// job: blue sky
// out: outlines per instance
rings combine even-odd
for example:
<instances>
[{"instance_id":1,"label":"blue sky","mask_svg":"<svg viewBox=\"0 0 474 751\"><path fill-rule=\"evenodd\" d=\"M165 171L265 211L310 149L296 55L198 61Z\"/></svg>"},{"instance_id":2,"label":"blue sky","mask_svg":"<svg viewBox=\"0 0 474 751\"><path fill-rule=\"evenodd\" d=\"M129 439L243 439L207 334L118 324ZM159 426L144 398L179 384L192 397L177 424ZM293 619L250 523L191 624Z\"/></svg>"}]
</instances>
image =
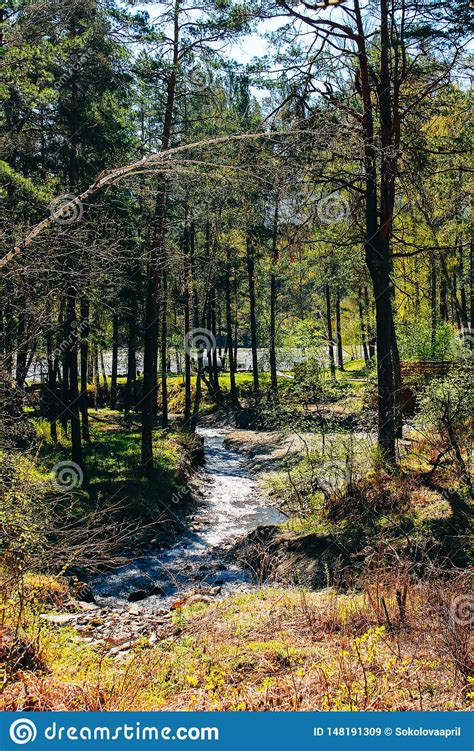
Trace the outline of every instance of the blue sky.
<instances>
[{"instance_id":1,"label":"blue sky","mask_svg":"<svg viewBox=\"0 0 474 751\"><path fill-rule=\"evenodd\" d=\"M262 35L266 32L276 30L284 21L280 18L262 22L259 27L258 33L250 34L242 37L238 43L220 47L226 58L233 59L242 64L249 63L253 58L263 56L268 51L269 45ZM157 17L160 13L162 9L161 4L156 2L142 2L134 9L147 11L151 18Z\"/></svg>"}]
</instances>

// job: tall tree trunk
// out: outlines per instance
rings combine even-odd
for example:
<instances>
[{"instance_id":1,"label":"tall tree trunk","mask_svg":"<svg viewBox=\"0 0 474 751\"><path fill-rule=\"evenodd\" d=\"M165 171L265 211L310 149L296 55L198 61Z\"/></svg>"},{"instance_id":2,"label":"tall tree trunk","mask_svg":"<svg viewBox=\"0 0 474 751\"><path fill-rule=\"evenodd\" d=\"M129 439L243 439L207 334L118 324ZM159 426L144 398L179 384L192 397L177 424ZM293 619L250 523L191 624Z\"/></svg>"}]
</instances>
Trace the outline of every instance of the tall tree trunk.
<instances>
[{"instance_id":1,"label":"tall tree trunk","mask_svg":"<svg viewBox=\"0 0 474 751\"><path fill-rule=\"evenodd\" d=\"M130 310L128 318L127 364L127 376L125 389L124 406L124 414L126 418L130 413L132 401L135 405L136 395L135 391L136 387L136 379L137 375L136 370L136 327L137 301L136 290L133 288L130 304Z\"/></svg>"},{"instance_id":2,"label":"tall tree trunk","mask_svg":"<svg viewBox=\"0 0 474 751\"><path fill-rule=\"evenodd\" d=\"M339 370L344 371L344 365L343 352L342 339L341 316L341 312L340 291L337 287L336 294L336 332L337 354L337 361Z\"/></svg>"},{"instance_id":3,"label":"tall tree trunk","mask_svg":"<svg viewBox=\"0 0 474 751\"><path fill-rule=\"evenodd\" d=\"M279 209L279 198L277 193L275 196L275 204L273 222L271 259L270 294L270 346L269 350L270 372L271 388L276 394L278 387L276 353L276 320L277 290L276 267L278 259L278 231Z\"/></svg>"},{"instance_id":4,"label":"tall tree trunk","mask_svg":"<svg viewBox=\"0 0 474 751\"><path fill-rule=\"evenodd\" d=\"M62 409L60 415L61 424L64 435L67 436L68 432L68 428L69 412L68 408L69 394L69 356L67 344L69 336L69 330L67 316L67 297L66 299L66 308L62 322L63 338L61 343L62 353L62 378L61 387Z\"/></svg>"},{"instance_id":5,"label":"tall tree trunk","mask_svg":"<svg viewBox=\"0 0 474 751\"><path fill-rule=\"evenodd\" d=\"M185 211L184 235L183 239L184 271L184 335L185 339L189 334L191 327L191 313L190 278L191 274L190 241L190 228L188 224L187 211L187 205ZM184 421L186 429L190 426L192 403L191 380L191 356L189 347L185 346L184 358L185 362L185 400Z\"/></svg>"},{"instance_id":6,"label":"tall tree trunk","mask_svg":"<svg viewBox=\"0 0 474 751\"><path fill-rule=\"evenodd\" d=\"M99 357L98 344L94 342L93 349L93 353L92 357L93 363L93 372L94 394L94 405L96 412L99 404L100 390L100 384L99 361Z\"/></svg>"},{"instance_id":7,"label":"tall tree trunk","mask_svg":"<svg viewBox=\"0 0 474 751\"><path fill-rule=\"evenodd\" d=\"M462 330L462 325L461 306L458 299L458 291L457 293L458 282L456 268L453 272L452 279L451 302L451 319L456 321L456 323L458 330Z\"/></svg>"},{"instance_id":8,"label":"tall tree trunk","mask_svg":"<svg viewBox=\"0 0 474 751\"><path fill-rule=\"evenodd\" d=\"M159 301L159 289L161 280L161 309L162 325L161 329L162 407L162 427L168 427L167 374L167 257L165 243L166 176L163 172L158 178L153 225L153 239L150 255L145 323L143 389L142 400L142 429L141 452L142 469L149 477L153 471L153 401L155 396L154 379L154 350L158 332L157 317ZM173 19L173 57L171 69L168 76L166 102L162 135L162 151L168 150L170 143L176 87L179 65L179 21L180 5L179 0L175 0Z\"/></svg>"},{"instance_id":9,"label":"tall tree trunk","mask_svg":"<svg viewBox=\"0 0 474 751\"><path fill-rule=\"evenodd\" d=\"M161 258L161 289L162 293L161 300L161 313L162 319L160 348L161 360L161 399L162 407L161 424L163 428L168 428L169 423L168 412L168 393L167 382L168 364L167 347L168 325L167 319L168 305L168 280L167 253L164 238L163 239Z\"/></svg>"},{"instance_id":10,"label":"tall tree trunk","mask_svg":"<svg viewBox=\"0 0 474 751\"><path fill-rule=\"evenodd\" d=\"M192 312L193 328L198 328L200 324L199 318L198 291L196 285L194 282L195 276L195 252L196 230L194 221L191 221L189 229L189 256L190 276L192 284Z\"/></svg>"},{"instance_id":11,"label":"tall tree trunk","mask_svg":"<svg viewBox=\"0 0 474 751\"><path fill-rule=\"evenodd\" d=\"M110 399L110 409L116 409L117 399L117 385L118 363L118 347L119 331L118 316L115 310L113 313L112 326L112 351L111 374Z\"/></svg>"},{"instance_id":12,"label":"tall tree trunk","mask_svg":"<svg viewBox=\"0 0 474 751\"><path fill-rule=\"evenodd\" d=\"M402 389L400 359L395 329L393 319L392 319L391 354L393 373L394 397L395 429L395 434L397 438L403 438Z\"/></svg>"},{"instance_id":13,"label":"tall tree trunk","mask_svg":"<svg viewBox=\"0 0 474 751\"><path fill-rule=\"evenodd\" d=\"M443 273L440 280L440 297L439 304L440 320L446 322L449 320L448 310L447 295L447 281L445 276Z\"/></svg>"},{"instance_id":14,"label":"tall tree trunk","mask_svg":"<svg viewBox=\"0 0 474 751\"><path fill-rule=\"evenodd\" d=\"M394 462L396 457L395 446L395 426L394 387L392 353L393 318L391 300L389 266L387 262L383 262L381 254L377 259L372 255L371 262L371 273L373 280L376 305L377 368L378 384L378 443L385 459L389 462Z\"/></svg>"},{"instance_id":15,"label":"tall tree trunk","mask_svg":"<svg viewBox=\"0 0 474 751\"><path fill-rule=\"evenodd\" d=\"M218 355L216 346L212 346L211 354L210 371L212 371L212 377L214 394L215 398L219 399L221 395L220 391L219 378ZM214 284L211 293L211 325L212 341L217 342L217 330L216 307L216 289Z\"/></svg>"},{"instance_id":16,"label":"tall tree trunk","mask_svg":"<svg viewBox=\"0 0 474 751\"><path fill-rule=\"evenodd\" d=\"M28 351L26 331L26 315L23 309L19 311L17 322L17 332L16 355L16 374L15 379L18 388L22 388L24 385L27 373L27 365Z\"/></svg>"},{"instance_id":17,"label":"tall tree trunk","mask_svg":"<svg viewBox=\"0 0 474 751\"><path fill-rule=\"evenodd\" d=\"M3 339L4 347L4 366L9 378L12 378L13 364L13 319L12 308L10 302L6 300L5 308L5 312L4 335Z\"/></svg>"},{"instance_id":18,"label":"tall tree trunk","mask_svg":"<svg viewBox=\"0 0 474 751\"><path fill-rule=\"evenodd\" d=\"M391 295L390 258L390 242L395 194L395 180L396 148L399 142L400 125L399 120L392 117L392 96L389 59L390 55L390 38L387 0L380 0L380 74L376 92L380 110L381 147L380 152L380 208L377 196L377 167L373 115L373 96L367 51L365 47L363 23L359 0L355 0L354 7L358 37L359 81L363 107L362 126L364 141L365 200L365 256L373 286L376 310L378 404L378 445L385 460L392 464L396 459L395 441L394 380L393 343L392 339L395 335Z\"/></svg>"},{"instance_id":19,"label":"tall tree trunk","mask_svg":"<svg viewBox=\"0 0 474 751\"><path fill-rule=\"evenodd\" d=\"M104 393L106 402L110 405L110 395L109 390L108 379L104 359L104 351L102 347L100 349L100 364L102 373Z\"/></svg>"},{"instance_id":20,"label":"tall tree trunk","mask_svg":"<svg viewBox=\"0 0 474 751\"><path fill-rule=\"evenodd\" d=\"M157 303L156 312L157 329L156 338L154 343L153 354L153 367L152 372L153 390L152 403L153 418L156 418L158 414L158 395L159 393L158 372L159 370L161 375L161 369L160 365L161 359L161 349L160 345L161 339L161 320L160 316L161 306L160 308L161 301L159 296ZM161 285L161 275L159 284Z\"/></svg>"},{"instance_id":21,"label":"tall tree trunk","mask_svg":"<svg viewBox=\"0 0 474 751\"><path fill-rule=\"evenodd\" d=\"M89 344L88 340L89 332L89 315L90 309L89 300L84 296L82 296L80 302L81 333L80 348L80 363L81 381L80 406L82 429L82 434L84 441L90 442L89 418L88 409L88 395L87 391L88 381L89 349Z\"/></svg>"},{"instance_id":22,"label":"tall tree trunk","mask_svg":"<svg viewBox=\"0 0 474 751\"><path fill-rule=\"evenodd\" d=\"M364 286L363 290L364 296L364 307L366 320L368 344L369 356L370 361L374 361L376 354L376 338L372 323L373 317L370 302L369 296L369 292L367 286Z\"/></svg>"},{"instance_id":23,"label":"tall tree trunk","mask_svg":"<svg viewBox=\"0 0 474 751\"><path fill-rule=\"evenodd\" d=\"M471 333L472 335L472 329L474 325L474 236L470 242L470 307L470 313L469 317L470 321Z\"/></svg>"},{"instance_id":24,"label":"tall tree trunk","mask_svg":"<svg viewBox=\"0 0 474 751\"><path fill-rule=\"evenodd\" d=\"M235 312L234 331L233 344L234 342L234 370L236 374L238 370L238 339L239 321L238 317L239 303L239 289L238 276L235 272L234 279L234 308Z\"/></svg>"},{"instance_id":25,"label":"tall tree trunk","mask_svg":"<svg viewBox=\"0 0 474 751\"><path fill-rule=\"evenodd\" d=\"M190 426L191 433L194 433L196 429L199 415L199 410L202 397L202 385L203 363L203 357L204 351L199 348L197 355L197 373L196 380L195 397Z\"/></svg>"},{"instance_id":26,"label":"tall tree trunk","mask_svg":"<svg viewBox=\"0 0 474 751\"><path fill-rule=\"evenodd\" d=\"M77 355L77 339L76 298L77 293L75 287L70 285L67 294L67 306L68 346L67 345L69 381L68 409L71 425L71 459L80 467L82 467L82 445L79 404L78 368Z\"/></svg>"},{"instance_id":27,"label":"tall tree trunk","mask_svg":"<svg viewBox=\"0 0 474 751\"><path fill-rule=\"evenodd\" d=\"M48 392L49 411L50 433L53 443L57 443L57 429L56 416L58 404L56 392L56 370L55 357L53 352L52 339L52 333L49 328L46 334L47 369L48 368Z\"/></svg>"},{"instance_id":28,"label":"tall tree trunk","mask_svg":"<svg viewBox=\"0 0 474 751\"><path fill-rule=\"evenodd\" d=\"M203 308L203 327L210 333L206 337L206 366L204 369L202 377L208 388L210 396L214 399L216 395L215 375L213 365L212 329L213 307L213 293L214 289L213 276L211 261L211 228L209 219L207 217L205 228L205 258L204 260L205 266L208 270L208 287L206 297ZM204 374L206 367L208 372L208 381Z\"/></svg>"},{"instance_id":29,"label":"tall tree trunk","mask_svg":"<svg viewBox=\"0 0 474 751\"><path fill-rule=\"evenodd\" d=\"M370 356L367 344L367 334L365 322L364 317L364 309L362 295L362 288L359 287L358 292L358 302L359 322L361 339L361 343L363 354L364 361L366 366L370 360Z\"/></svg>"},{"instance_id":30,"label":"tall tree trunk","mask_svg":"<svg viewBox=\"0 0 474 751\"><path fill-rule=\"evenodd\" d=\"M255 271L254 248L251 238L247 235L246 246L246 254L249 290L250 310L250 327L251 339L252 361L253 389L253 393L259 393L258 356L257 328L256 315L255 282Z\"/></svg>"},{"instance_id":31,"label":"tall tree trunk","mask_svg":"<svg viewBox=\"0 0 474 751\"><path fill-rule=\"evenodd\" d=\"M458 266L459 280L460 296L461 310L462 326L466 331L468 328L468 318L467 301L464 272L464 258L462 238L459 239L458 254Z\"/></svg>"},{"instance_id":32,"label":"tall tree trunk","mask_svg":"<svg viewBox=\"0 0 474 751\"><path fill-rule=\"evenodd\" d=\"M148 275L148 283L145 318L144 347L143 373L141 403L142 411L142 427L141 456L142 470L147 476L151 476L153 469L153 446L152 441L153 429L154 397L156 393L156 380L154 373L156 366L155 354L158 329L156 314L158 308L159 272L155 258L151 260Z\"/></svg>"},{"instance_id":33,"label":"tall tree trunk","mask_svg":"<svg viewBox=\"0 0 474 751\"><path fill-rule=\"evenodd\" d=\"M430 297L431 319L431 345L433 352L435 347L437 326L437 278L436 261L434 252L430 252Z\"/></svg>"},{"instance_id":34,"label":"tall tree trunk","mask_svg":"<svg viewBox=\"0 0 474 751\"><path fill-rule=\"evenodd\" d=\"M229 362L230 392L232 404L238 407L239 405L236 383L235 372L234 352L232 336L232 321L231 298L231 250L229 244L226 245L226 265L225 288L226 319L227 339L226 346L227 346Z\"/></svg>"},{"instance_id":35,"label":"tall tree trunk","mask_svg":"<svg viewBox=\"0 0 474 751\"><path fill-rule=\"evenodd\" d=\"M325 286L326 310L327 331L328 337L328 346L329 366L332 380L335 380L336 374L335 365L334 350L333 331L332 326L331 303L330 288L327 282Z\"/></svg>"}]
</instances>

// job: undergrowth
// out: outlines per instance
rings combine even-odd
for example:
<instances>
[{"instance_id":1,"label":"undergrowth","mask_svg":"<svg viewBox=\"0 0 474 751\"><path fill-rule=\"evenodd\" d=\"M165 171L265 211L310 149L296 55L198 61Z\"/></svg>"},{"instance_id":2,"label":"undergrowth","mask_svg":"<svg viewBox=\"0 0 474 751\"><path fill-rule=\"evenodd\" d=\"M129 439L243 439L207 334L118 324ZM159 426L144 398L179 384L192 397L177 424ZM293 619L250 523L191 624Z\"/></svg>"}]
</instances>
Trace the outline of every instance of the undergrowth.
<instances>
[{"instance_id":1,"label":"undergrowth","mask_svg":"<svg viewBox=\"0 0 474 751\"><path fill-rule=\"evenodd\" d=\"M1 694L0 707L4 710L129 710L184 709L229 711L280 710L451 710L468 708L472 701L472 664L465 649L473 637L464 624L453 622L449 608L455 598L468 597L461 586L436 591L429 583L408 586L402 603L396 599L394 582L372 581L359 593L340 594L332 588L316 594L294 588L290 590L266 589L234 596L211 605L194 605L175 614L173 633L151 649L144 640L121 662L106 658L83 643L72 628L54 628L31 619L22 638L34 646L40 668L20 664Z\"/></svg>"}]
</instances>

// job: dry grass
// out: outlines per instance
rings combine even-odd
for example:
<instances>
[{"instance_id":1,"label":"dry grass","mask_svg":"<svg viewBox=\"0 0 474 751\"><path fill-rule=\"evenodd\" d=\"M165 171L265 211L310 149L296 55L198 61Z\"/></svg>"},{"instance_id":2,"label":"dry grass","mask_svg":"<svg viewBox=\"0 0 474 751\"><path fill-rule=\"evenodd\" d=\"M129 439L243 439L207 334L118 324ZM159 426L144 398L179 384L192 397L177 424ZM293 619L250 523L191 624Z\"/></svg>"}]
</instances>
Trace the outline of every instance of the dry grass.
<instances>
[{"instance_id":1,"label":"dry grass","mask_svg":"<svg viewBox=\"0 0 474 751\"><path fill-rule=\"evenodd\" d=\"M124 659L114 661L87 647L73 629L43 626L35 641L46 672L21 671L2 693L0 709L124 710L177 709L216 710L448 710L468 708L473 695L469 693L469 677L474 667L468 658L473 645L472 624L452 621L452 599L467 597L464 583L443 590L425 585L404 587L396 596L396 582L374 583L361 593L339 594L332 590L317 593L300 590L263 589L249 594L235 596L209 605L195 605L175 613L173 634L151 649L145 641Z\"/></svg>"}]
</instances>

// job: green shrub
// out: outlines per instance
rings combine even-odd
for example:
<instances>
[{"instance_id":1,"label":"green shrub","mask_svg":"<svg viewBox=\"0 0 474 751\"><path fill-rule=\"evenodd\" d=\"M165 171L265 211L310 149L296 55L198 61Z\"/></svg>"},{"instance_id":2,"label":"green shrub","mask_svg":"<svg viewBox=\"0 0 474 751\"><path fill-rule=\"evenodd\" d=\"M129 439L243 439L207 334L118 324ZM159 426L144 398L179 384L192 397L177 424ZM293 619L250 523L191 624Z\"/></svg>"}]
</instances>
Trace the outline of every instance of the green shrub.
<instances>
[{"instance_id":1,"label":"green shrub","mask_svg":"<svg viewBox=\"0 0 474 751\"><path fill-rule=\"evenodd\" d=\"M422 321L412 324L400 326L398 333L399 350L401 359L411 361L445 361L454 359L462 353L463 346L457 335L456 331L449 323L443 322L438 323L433 335L430 322Z\"/></svg>"}]
</instances>

